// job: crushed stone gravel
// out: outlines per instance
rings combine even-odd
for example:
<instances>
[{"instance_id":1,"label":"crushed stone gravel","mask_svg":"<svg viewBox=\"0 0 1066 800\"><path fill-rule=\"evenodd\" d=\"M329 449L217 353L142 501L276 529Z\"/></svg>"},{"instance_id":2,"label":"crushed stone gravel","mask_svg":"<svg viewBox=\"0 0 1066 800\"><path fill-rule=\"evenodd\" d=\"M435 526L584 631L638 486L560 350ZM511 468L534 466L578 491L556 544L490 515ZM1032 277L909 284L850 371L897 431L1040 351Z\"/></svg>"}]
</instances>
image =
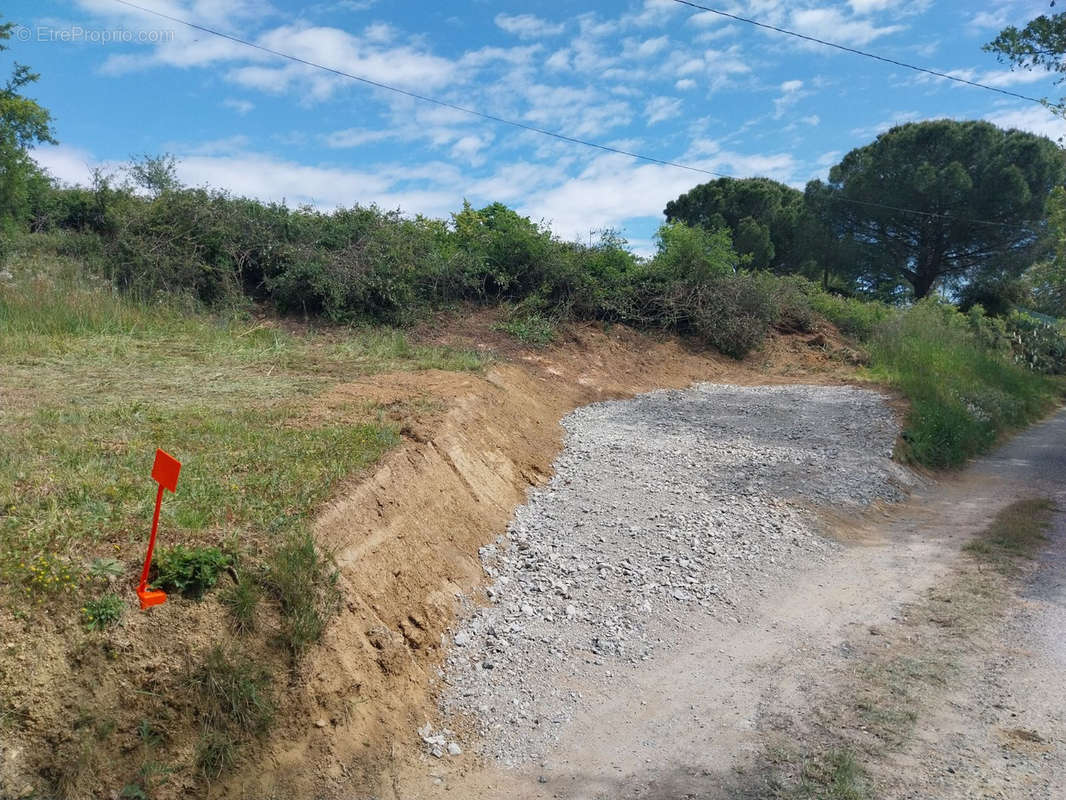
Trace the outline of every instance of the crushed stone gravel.
<instances>
[{"instance_id":1,"label":"crushed stone gravel","mask_svg":"<svg viewBox=\"0 0 1066 800\"><path fill-rule=\"evenodd\" d=\"M467 597L465 617L453 634L442 678L441 706L446 718L479 735L462 746L511 766L541 758L593 687L609 687L617 671L637 667L657 649L676 645L694 630L689 621L700 614L741 616L745 601L768 580L827 556L837 546L819 535L818 508L848 509L902 498L918 479L890 458L899 429L893 412L879 393L859 388L798 385L746 387L702 383L688 389L648 393L629 400L598 403L577 410L562 421L568 436L549 484L532 491L503 536L480 552L488 577L487 604ZM450 739L430 737L428 729L419 732L438 758Z\"/></svg>"}]
</instances>

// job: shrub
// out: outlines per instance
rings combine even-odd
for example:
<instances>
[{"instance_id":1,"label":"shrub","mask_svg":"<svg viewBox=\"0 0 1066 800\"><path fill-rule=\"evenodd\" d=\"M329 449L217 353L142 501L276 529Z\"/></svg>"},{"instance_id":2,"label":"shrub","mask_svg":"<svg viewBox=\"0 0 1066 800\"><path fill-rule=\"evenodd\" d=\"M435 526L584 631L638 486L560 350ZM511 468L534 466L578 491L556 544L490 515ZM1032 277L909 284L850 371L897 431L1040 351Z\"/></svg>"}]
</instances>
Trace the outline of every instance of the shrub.
<instances>
[{"instance_id":1,"label":"shrub","mask_svg":"<svg viewBox=\"0 0 1066 800\"><path fill-rule=\"evenodd\" d=\"M510 312L505 319L497 323L492 327L506 332L528 345L543 346L551 343L555 337L556 321L535 310L529 310L529 305L524 303L525 307L517 307Z\"/></svg>"},{"instance_id":2,"label":"shrub","mask_svg":"<svg viewBox=\"0 0 1066 800\"><path fill-rule=\"evenodd\" d=\"M1060 328L1032 315L1014 311L1005 323L1005 334L1009 339L1009 346L1013 351L1015 360L1032 370L1040 373L1057 375L1066 373L1066 338Z\"/></svg>"},{"instance_id":3,"label":"shrub","mask_svg":"<svg viewBox=\"0 0 1066 800\"><path fill-rule=\"evenodd\" d=\"M726 229L711 231L701 227L692 227L680 221L662 224L657 232L658 252L653 262L653 272L660 281L680 281L691 284L702 284L734 273L739 265L739 259L733 250L730 234Z\"/></svg>"},{"instance_id":4,"label":"shrub","mask_svg":"<svg viewBox=\"0 0 1066 800\"><path fill-rule=\"evenodd\" d=\"M117 594L109 593L87 602L81 610L86 626L89 630L100 630L117 624L121 617L124 606L122 599Z\"/></svg>"},{"instance_id":5,"label":"shrub","mask_svg":"<svg viewBox=\"0 0 1066 800\"><path fill-rule=\"evenodd\" d=\"M808 332L814 329L819 315L815 312L810 299L810 293L817 290L811 282L801 276L778 276L765 272L755 273L756 286L770 299L773 326L784 332Z\"/></svg>"},{"instance_id":6,"label":"shrub","mask_svg":"<svg viewBox=\"0 0 1066 800\"><path fill-rule=\"evenodd\" d=\"M929 298L878 326L870 343L873 374L898 387L908 398L911 406L904 433L909 458L932 467L953 467L990 447L1002 431L1019 427L1041 416L1055 400L1055 390L1049 380L1016 364L997 351L983 346L975 335L970 319L948 304Z\"/></svg>"},{"instance_id":7,"label":"shrub","mask_svg":"<svg viewBox=\"0 0 1066 800\"><path fill-rule=\"evenodd\" d=\"M900 312L896 309L878 301L864 301L854 298L847 298L825 292L815 288L810 291L808 297L813 310L830 321L843 333L865 342L871 337L878 326Z\"/></svg>"},{"instance_id":8,"label":"shrub","mask_svg":"<svg viewBox=\"0 0 1066 800\"><path fill-rule=\"evenodd\" d=\"M722 352L735 358L742 358L761 344L776 316L773 298L765 292L757 276L750 274L738 274L713 281L690 292L685 302L691 309L691 329L696 335Z\"/></svg>"},{"instance_id":9,"label":"shrub","mask_svg":"<svg viewBox=\"0 0 1066 800\"><path fill-rule=\"evenodd\" d=\"M203 547L191 548L178 545L168 550L161 551L154 561L156 572L152 585L165 590L179 592L186 596L198 599L217 584L221 572L232 564L232 557L223 553L218 547Z\"/></svg>"}]
</instances>

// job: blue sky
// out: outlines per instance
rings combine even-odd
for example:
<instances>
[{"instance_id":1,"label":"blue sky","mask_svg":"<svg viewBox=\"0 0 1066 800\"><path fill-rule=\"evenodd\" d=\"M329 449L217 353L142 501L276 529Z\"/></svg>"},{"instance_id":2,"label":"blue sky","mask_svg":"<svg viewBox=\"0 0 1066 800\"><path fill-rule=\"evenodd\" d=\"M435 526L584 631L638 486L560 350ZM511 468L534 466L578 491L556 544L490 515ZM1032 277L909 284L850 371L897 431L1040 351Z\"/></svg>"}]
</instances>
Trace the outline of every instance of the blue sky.
<instances>
[{"instance_id":1,"label":"blue sky","mask_svg":"<svg viewBox=\"0 0 1066 800\"><path fill-rule=\"evenodd\" d=\"M308 3L260 0L139 0L139 4L349 72L558 132L740 177L762 174L800 187L895 122L942 117L981 118L1059 138L1066 127L1038 105L928 77L739 24L665 0L573 3L457 0L447 3L330 0ZM8 0L3 17L24 26L4 60L28 63L43 76L31 93L53 112L59 145L37 149L37 160L65 182L85 182L92 167L111 169L134 154L170 152L179 158L182 179L268 200L326 208L372 202L410 212L444 217L468 199L477 206L498 200L550 225L565 238L583 238L602 227L622 228L637 251L648 252L665 202L708 178L675 168L648 164L501 126L314 70L103 0ZM703 4L1038 97L1060 95L1048 76L1008 70L979 48L1007 23L1023 23L1047 9L1045 0L749 0L713 0Z\"/></svg>"}]
</instances>

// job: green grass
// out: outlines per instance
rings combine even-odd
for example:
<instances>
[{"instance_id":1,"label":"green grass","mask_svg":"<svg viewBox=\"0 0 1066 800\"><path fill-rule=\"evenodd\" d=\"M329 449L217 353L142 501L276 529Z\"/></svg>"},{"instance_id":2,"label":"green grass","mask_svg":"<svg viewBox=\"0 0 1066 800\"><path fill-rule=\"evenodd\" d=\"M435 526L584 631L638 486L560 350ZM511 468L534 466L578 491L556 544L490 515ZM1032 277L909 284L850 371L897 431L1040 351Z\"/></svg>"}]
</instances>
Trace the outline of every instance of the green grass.
<instances>
[{"instance_id":1,"label":"green grass","mask_svg":"<svg viewBox=\"0 0 1066 800\"><path fill-rule=\"evenodd\" d=\"M75 609L95 559L110 558L128 575L138 574L154 503L154 485L149 476L156 446L174 454L183 464L177 492L164 497L159 546L208 546L228 542L235 552L253 551L265 556L303 530L315 512L345 478L369 466L399 440L394 426L381 422L350 423L311 411L316 397L335 385L373 372L424 369L477 370L485 358L471 351L413 344L401 331L356 329L293 330L245 316L201 313L175 299L137 305L85 273L83 265L41 247L24 249L5 265L15 278L0 285L0 553L0 604L66 598Z\"/></svg>"},{"instance_id":2,"label":"green grass","mask_svg":"<svg viewBox=\"0 0 1066 800\"><path fill-rule=\"evenodd\" d=\"M124 606L122 599L117 594L109 593L97 598L86 602L82 609L83 620L88 630L100 630L115 625L119 622Z\"/></svg>"},{"instance_id":3,"label":"green grass","mask_svg":"<svg viewBox=\"0 0 1066 800\"><path fill-rule=\"evenodd\" d=\"M151 583L152 588L158 588L172 592L178 592L195 599L202 598L205 593L216 585L222 572L233 564L233 556L216 547L186 547L181 544L174 547L160 550L154 557L153 561L156 571L155 576Z\"/></svg>"},{"instance_id":4,"label":"green grass","mask_svg":"<svg viewBox=\"0 0 1066 800\"><path fill-rule=\"evenodd\" d=\"M1018 365L996 351L979 346L963 315L948 306L925 301L881 324L869 341L872 377L898 388L910 401L910 411L903 435L906 445L902 456L918 463L937 468L961 466L968 458L990 449L1004 432L1022 427L1040 418L1054 405L1060 394L1059 382Z\"/></svg>"},{"instance_id":5,"label":"green grass","mask_svg":"<svg viewBox=\"0 0 1066 800\"><path fill-rule=\"evenodd\" d=\"M810 292L809 299L812 309L830 321L844 334L863 340L868 339L880 324L893 317L898 312L891 307L877 301L869 302L853 298L846 298L820 291Z\"/></svg>"},{"instance_id":6,"label":"green grass","mask_svg":"<svg viewBox=\"0 0 1066 800\"><path fill-rule=\"evenodd\" d=\"M536 346L546 346L554 341L556 333L556 321L538 312L515 312L504 320L494 324L494 329L500 330L509 334L523 343Z\"/></svg>"},{"instance_id":7,"label":"green grass","mask_svg":"<svg viewBox=\"0 0 1066 800\"><path fill-rule=\"evenodd\" d=\"M255 628L255 616L257 608L262 596L260 585L254 579L242 576L239 582L223 590L219 598L229 613L231 625L236 633L241 634L251 633Z\"/></svg>"},{"instance_id":8,"label":"green grass","mask_svg":"<svg viewBox=\"0 0 1066 800\"><path fill-rule=\"evenodd\" d=\"M190 680L197 693L202 727L201 736L197 747L196 762L199 771L208 779L216 778L235 765L241 746L269 731L277 709L273 693L271 676L265 667L237 649L225 649L217 645L208 651L200 665L191 673Z\"/></svg>"},{"instance_id":9,"label":"green grass","mask_svg":"<svg viewBox=\"0 0 1066 800\"><path fill-rule=\"evenodd\" d=\"M801 785L791 796L797 798L810 798L820 800L873 800L864 772L852 752L845 749L831 751L824 756L806 764L803 771L803 779Z\"/></svg>"}]
</instances>

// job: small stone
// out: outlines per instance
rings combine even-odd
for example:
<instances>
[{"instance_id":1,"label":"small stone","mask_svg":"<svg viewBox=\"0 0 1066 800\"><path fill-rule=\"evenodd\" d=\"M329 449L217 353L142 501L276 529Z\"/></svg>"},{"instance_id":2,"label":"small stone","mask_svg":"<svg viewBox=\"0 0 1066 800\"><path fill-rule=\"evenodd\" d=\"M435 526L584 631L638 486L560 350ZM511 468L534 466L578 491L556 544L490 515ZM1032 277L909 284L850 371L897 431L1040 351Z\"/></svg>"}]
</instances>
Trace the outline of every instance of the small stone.
<instances>
[{"instance_id":1,"label":"small stone","mask_svg":"<svg viewBox=\"0 0 1066 800\"><path fill-rule=\"evenodd\" d=\"M455 742L450 742L447 746L447 750L449 755L453 756L457 756L462 754L462 750L459 744Z\"/></svg>"},{"instance_id":2,"label":"small stone","mask_svg":"<svg viewBox=\"0 0 1066 800\"><path fill-rule=\"evenodd\" d=\"M315 725L319 728L324 728L328 725L328 721L323 718L316 720Z\"/></svg>"}]
</instances>

